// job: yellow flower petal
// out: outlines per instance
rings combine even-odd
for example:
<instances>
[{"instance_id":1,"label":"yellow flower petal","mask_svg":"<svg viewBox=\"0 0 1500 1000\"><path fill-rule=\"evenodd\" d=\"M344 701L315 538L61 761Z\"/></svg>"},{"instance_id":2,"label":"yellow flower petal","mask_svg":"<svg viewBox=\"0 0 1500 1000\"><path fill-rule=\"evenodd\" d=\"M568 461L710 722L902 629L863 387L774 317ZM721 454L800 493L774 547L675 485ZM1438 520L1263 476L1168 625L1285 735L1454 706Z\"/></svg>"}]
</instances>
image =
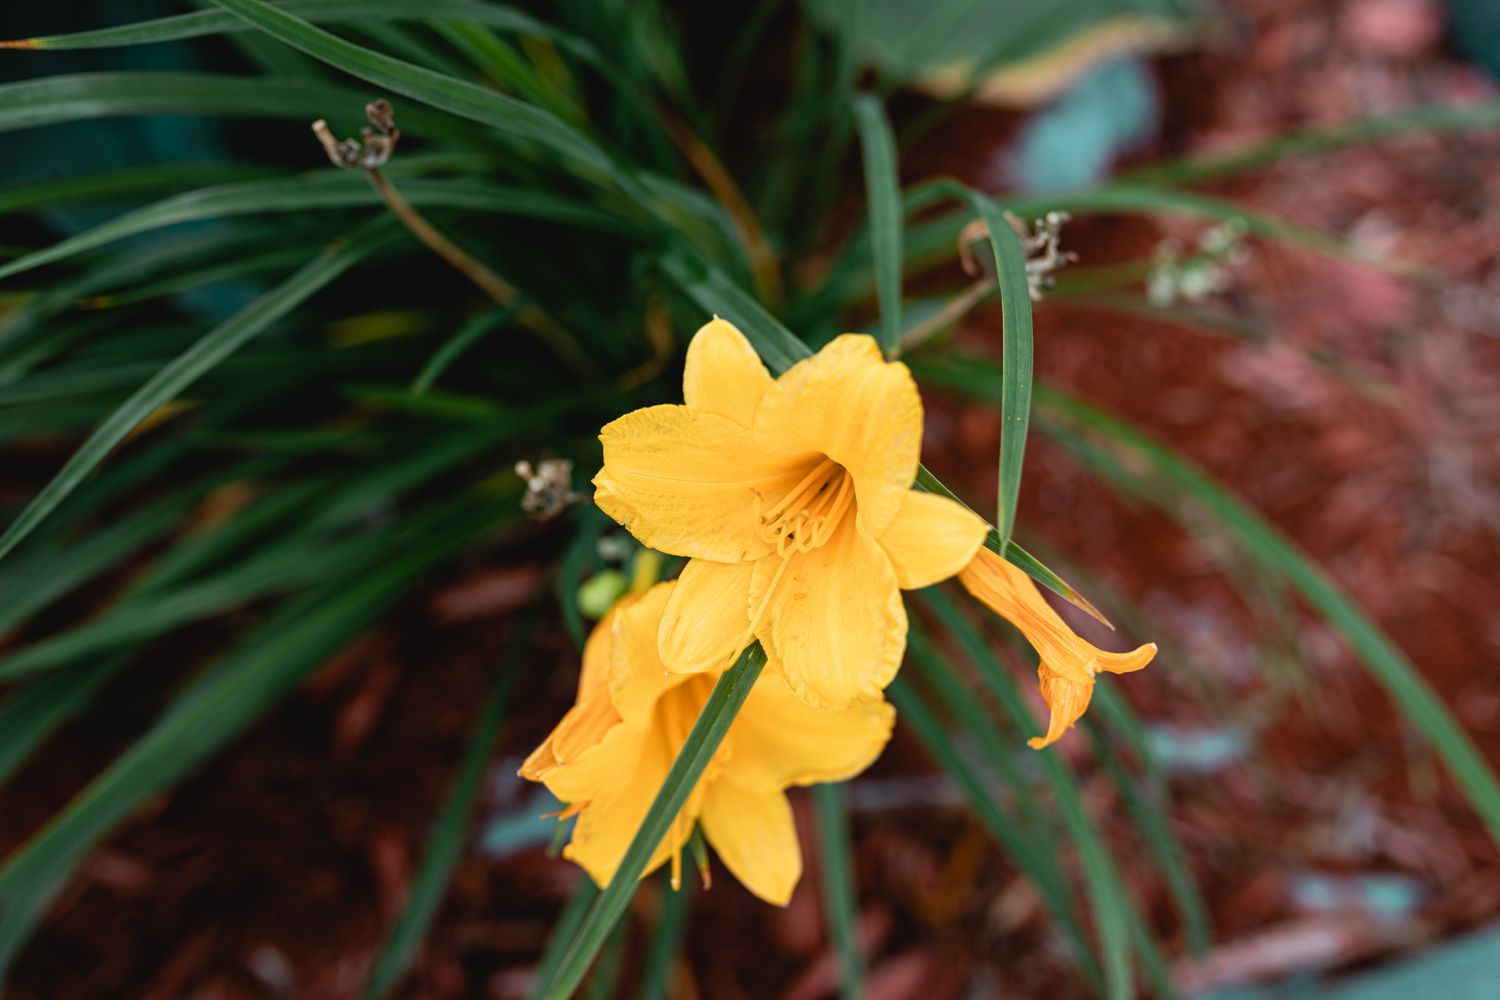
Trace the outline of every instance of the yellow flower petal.
<instances>
[{"instance_id":1,"label":"yellow flower petal","mask_svg":"<svg viewBox=\"0 0 1500 1000\"><path fill-rule=\"evenodd\" d=\"M615 714L607 724L601 719L590 722L590 738L603 726L603 735L575 753L546 753L543 766L525 768L525 775L543 781L578 819L563 855L580 864L601 887L609 884L722 671L683 675L667 675L657 651L662 619L681 582L659 584L631 604L622 604L597 626L589 641L576 711L607 702ZM751 691L725 738L650 859L646 873L671 860L676 882L682 851L697 821L730 870L760 898L785 904L801 874L800 853L784 793L786 785L844 779L867 767L889 740L895 712L884 700L862 701L838 711L820 710L798 699L777 672L767 671ZM885 561L886 587L895 595L894 572ZM862 545L884 558L867 538ZM557 747L556 733L545 746ZM852 522L847 535L858 536ZM833 544L852 544L840 537Z\"/></svg>"},{"instance_id":2,"label":"yellow flower petal","mask_svg":"<svg viewBox=\"0 0 1500 1000\"><path fill-rule=\"evenodd\" d=\"M1044 737L1032 737L1027 744L1034 749L1041 749L1054 743L1084 714L1090 702L1095 683L1092 678L1085 682L1076 681L1054 671L1043 668L1038 670L1040 691L1050 710L1049 728Z\"/></svg>"},{"instance_id":3,"label":"yellow flower petal","mask_svg":"<svg viewBox=\"0 0 1500 1000\"><path fill-rule=\"evenodd\" d=\"M885 361L875 341L866 335L844 334L781 375L763 398L755 419L756 436L764 440L795 443L805 450L822 454L843 466L853 477L860 519L872 536L879 537L892 522L916 476L922 435L922 406L915 383L905 365Z\"/></svg>"},{"instance_id":4,"label":"yellow flower petal","mask_svg":"<svg viewBox=\"0 0 1500 1000\"><path fill-rule=\"evenodd\" d=\"M1091 700L1095 680L1092 676L1086 681L1075 680L1043 665L1038 670L1041 694L1050 711L1048 731L1044 737L1029 739L1028 744L1035 749L1041 749L1057 741L1085 712ZM1132 672L1143 668L1152 660L1157 650L1156 644L1147 644L1127 653L1114 653L1096 650L1098 669L1116 673Z\"/></svg>"},{"instance_id":5,"label":"yellow flower petal","mask_svg":"<svg viewBox=\"0 0 1500 1000\"><path fill-rule=\"evenodd\" d=\"M621 720L610 698L608 674L611 646L610 632L620 611L634 602L634 598L626 598L614 606L597 624L585 644L576 704L562 719L547 738L525 761L519 771L520 775L531 780L539 780L552 768L573 759L603 739L609 728Z\"/></svg>"},{"instance_id":6,"label":"yellow flower petal","mask_svg":"<svg viewBox=\"0 0 1500 1000\"><path fill-rule=\"evenodd\" d=\"M627 690L621 704L648 709L644 716L629 715L612 727L601 741L575 758L546 772L541 779L549 789L579 815L564 856L583 866L601 887L609 883L711 691L715 680L705 675L666 678L663 685L659 668L654 678L649 670L632 678L629 683L658 691L654 703L642 690ZM668 859L678 857L701 812L704 795L718 778L730 757L728 740L715 755L642 873L648 874ZM612 630L613 644L628 636L630 649L654 651L657 617L666 594L662 593L654 616L651 612L651 593L630 614L622 614ZM611 684L616 684L620 663L636 664L628 655L622 660L618 646L611 650Z\"/></svg>"},{"instance_id":7,"label":"yellow flower petal","mask_svg":"<svg viewBox=\"0 0 1500 1000\"><path fill-rule=\"evenodd\" d=\"M545 776L544 783L559 799L581 809L564 856L582 866L601 888L609 884L667 774L677 750L663 732L621 724L614 727L602 742L568 765L554 769ZM653 871L684 846L701 807L701 795L690 801L650 859L645 873Z\"/></svg>"},{"instance_id":8,"label":"yellow flower petal","mask_svg":"<svg viewBox=\"0 0 1500 1000\"><path fill-rule=\"evenodd\" d=\"M860 700L874 700L895 675L904 652L907 619L893 566L879 545L847 517L825 545L811 551L768 557L756 563L750 598L754 608L770 597L756 630L769 658L799 697L817 707L840 709Z\"/></svg>"},{"instance_id":9,"label":"yellow flower petal","mask_svg":"<svg viewBox=\"0 0 1500 1000\"><path fill-rule=\"evenodd\" d=\"M777 905L786 905L801 874L801 854L790 807L782 790L749 790L731 780L719 780L704 798L702 825L707 840L733 875L759 898Z\"/></svg>"},{"instance_id":10,"label":"yellow flower petal","mask_svg":"<svg viewBox=\"0 0 1500 1000\"><path fill-rule=\"evenodd\" d=\"M725 669L749 640L749 594L754 563L718 563L696 559L689 562L678 579L662 615L658 639L660 655L666 669L676 673L688 673Z\"/></svg>"},{"instance_id":11,"label":"yellow flower petal","mask_svg":"<svg viewBox=\"0 0 1500 1000\"><path fill-rule=\"evenodd\" d=\"M767 790L850 778L867 768L878 756L890 738L895 718L894 708L886 701L859 702L839 711L815 708L795 695L781 676L768 670L755 684L729 733L735 753L726 775L745 787Z\"/></svg>"},{"instance_id":12,"label":"yellow flower petal","mask_svg":"<svg viewBox=\"0 0 1500 1000\"><path fill-rule=\"evenodd\" d=\"M612 625L607 684L608 695L619 716L627 723L640 726L652 725L654 715L665 708L660 703L664 695L689 679L689 675L668 673L659 654L657 636L664 611L676 590L673 583L660 583L653 587L633 605L617 615Z\"/></svg>"},{"instance_id":13,"label":"yellow flower petal","mask_svg":"<svg viewBox=\"0 0 1500 1000\"><path fill-rule=\"evenodd\" d=\"M638 409L606 425L600 435L604 452L604 467L594 478L596 504L648 547L678 555L730 563L765 555L771 548L760 536L753 506L754 494L778 495L797 483L807 458L759 447L748 429L720 415L696 412L684 406L664 405Z\"/></svg>"},{"instance_id":14,"label":"yellow flower petal","mask_svg":"<svg viewBox=\"0 0 1500 1000\"><path fill-rule=\"evenodd\" d=\"M1055 741L1083 714L1089 703L1096 673L1101 670L1122 674L1144 668L1156 654L1156 644L1147 644L1127 653L1102 651L1073 632L1044 598L1026 573L983 547L959 576L961 584L973 595L1020 630L1039 654L1042 695L1053 712L1046 737L1032 741L1032 746L1045 746Z\"/></svg>"},{"instance_id":15,"label":"yellow flower petal","mask_svg":"<svg viewBox=\"0 0 1500 1000\"><path fill-rule=\"evenodd\" d=\"M755 350L736 326L716 317L696 333L687 350L683 384L685 404L692 410L722 416L747 428L752 427L756 410L762 397L772 384L772 380Z\"/></svg>"},{"instance_id":16,"label":"yellow flower petal","mask_svg":"<svg viewBox=\"0 0 1500 1000\"><path fill-rule=\"evenodd\" d=\"M988 533L988 525L976 514L951 499L915 490L909 489L895 518L879 538L880 544L892 562L902 589L916 589L932 585L954 576L970 563Z\"/></svg>"}]
</instances>

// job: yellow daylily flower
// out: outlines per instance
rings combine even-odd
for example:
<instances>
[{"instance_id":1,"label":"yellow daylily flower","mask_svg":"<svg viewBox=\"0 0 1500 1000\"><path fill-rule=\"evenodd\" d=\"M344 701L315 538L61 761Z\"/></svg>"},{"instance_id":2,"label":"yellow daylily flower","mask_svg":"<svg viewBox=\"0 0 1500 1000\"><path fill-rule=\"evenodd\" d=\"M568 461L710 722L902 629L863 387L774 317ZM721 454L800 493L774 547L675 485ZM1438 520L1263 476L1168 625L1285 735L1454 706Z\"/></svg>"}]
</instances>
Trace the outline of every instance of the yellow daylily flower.
<instances>
[{"instance_id":1,"label":"yellow daylily flower","mask_svg":"<svg viewBox=\"0 0 1500 1000\"><path fill-rule=\"evenodd\" d=\"M608 885L717 680L717 673L668 673L659 655L657 636L662 618L680 583L658 584L638 599L627 598L598 623L586 644L577 704L521 768L521 776L544 783L579 818L563 855L581 865L601 888ZM727 868L756 896L779 905L786 904L801 873L801 856L785 788L848 778L865 769L879 754L893 731L894 709L884 701L859 703L838 712L815 708L798 699L776 673L767 673L757 681L704 773L647 866L647 874L671 859L674 886L680 882L680 855L696 822Z\"/></svg>"},{"instance_id":2,"label":"yellow daylily flower","mask_svg":"<svg viewBox=\"0 0 1500 1000\"><path fill-rule=\"evenodd\" d=\"M878 696L894 676L904 652L907 621L899 590L924 587L952 576L969 563L988 529L981 519L954 501L913 490L921 442L923 406L907 367L885 360L872 337L847 333L773 380L740 330L717 318L698 331L688 348L684 377L684 405L657 405L630 413L602 428L604 467L594 479L597 505L651 548L690 558L661 622L660 650L669 670L686 673L723 669L753 639L759 639L779 673L798 696L812 705L837 709Z\"/></svg>"},{"instance_id":3,"label":"yellow daylily flower","mask_svg":"<svg viewBox=\"0 0 1500 1000\"><path fill-rule=\"evenodd\" d=\"M1029 739L1029 746L1039 749L1055 743L1084 713L1090 702L1097 672L1127 673L1143 669L1154 657L1158 648L1151 642L1124 654L1101 650L1074 633L1045 599L1028 574L988 549L980 548L972 562L959 575L960 582L975 597L1020 629L1040 657L1039 674L1041 695L1052 713L1046 735Z\"/></svg>"}]
</instances>

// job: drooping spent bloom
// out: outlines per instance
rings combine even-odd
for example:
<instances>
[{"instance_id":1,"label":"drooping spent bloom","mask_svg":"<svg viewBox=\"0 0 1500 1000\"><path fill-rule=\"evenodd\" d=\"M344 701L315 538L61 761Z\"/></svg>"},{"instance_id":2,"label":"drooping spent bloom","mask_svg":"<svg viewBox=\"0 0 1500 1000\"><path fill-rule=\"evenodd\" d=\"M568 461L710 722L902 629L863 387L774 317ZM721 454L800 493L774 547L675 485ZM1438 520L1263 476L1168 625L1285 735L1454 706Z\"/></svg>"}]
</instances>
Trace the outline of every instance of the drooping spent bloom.
<instances>
[{"instance_id":1,"label":"drooping spent bloom","mask_svg":"<svg viewBox=\"0 0 1500 1000\"><path fill-rule=\"evenodd\" d=\"M668 669L679 672L719 671L756 638L788 685L809 704L837 709L878 696L899 669L908 623L899 590L925 587L950 577L969 563L988 529L981 518L951 500L914 490L922 433L922 404L908 368L885 360L873 338L847 333L773 380L740 330L717 318L698 331L687 352L683 405L657 405L630 413L602 428L604 467L594 479L597 504L648 547L690 558L661 622L660 649Z\"/></svg>"},{"instance_id":2,"label":"drooping spent bloom","mask_svg":"<svg viewBox=\"0 0 1500 1000\"><path fill-rule=\"evenodd\" d=\"M586 644L577 703L521 768L521 776L544 783L578 820L563 855L581 865L601 888L609 883L716 682L718 672L680 674L667 672L658 653L657 635L662 616L680 583L659 583L640 598L626 598L598 623ZM879 754L893 731L894 711L886 701L859 703L838 711L814 708L796 697L778 675L768 671L757 680L722 743L645 869L648 873L671 860L674 885L679 882L682 851L696 822L729 871L759 898L784 906L801 873L801 855L785 788L848 778L865 769Z\"/></svg>"},{"instance_id":3,"label":"drooping spent bloom","mask_svg":"<svg viewBox=\"0 0 1500 1000\"><path fill-rule=\"evenodd\" d=\"M1030 739L1029 746L1039 749L1054 743L1085 713L1091 699L1098 670L1121 674L1142 669L1153 659L1158 648L1151 642L1124 654L1101 650L1074 633L1045 599L1029 575L990 550L981 548L971 563L959 575L960 582L975 597L1019 629L1039 654L1040 690L1052 714L1046 735Z\"/></svg>"}]
</instances>

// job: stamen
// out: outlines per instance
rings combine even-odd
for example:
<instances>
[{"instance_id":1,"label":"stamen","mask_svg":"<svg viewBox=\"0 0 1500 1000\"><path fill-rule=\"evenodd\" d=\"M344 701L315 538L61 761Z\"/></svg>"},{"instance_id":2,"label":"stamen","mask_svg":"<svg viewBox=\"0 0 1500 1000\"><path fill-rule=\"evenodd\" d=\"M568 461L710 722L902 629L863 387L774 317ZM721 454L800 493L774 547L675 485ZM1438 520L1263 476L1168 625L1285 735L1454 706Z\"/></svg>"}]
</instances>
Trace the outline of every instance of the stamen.
<instances>
[{"instance_id":1,"label":"stamen","mask_svg":"<svg viewBox=\"0 0 1500 1000\"><path fill-rule=\"evenodd\" d=\"M798 498L807 487L815 481L823 477L828 470L836 464L829 459L825 459L816 466L771 509L763 514L763 519L767 521L773 520L789 507L792 502Z\"/></svg>"},{"instance_id":2,"label":"stamen","mask_svg":"<svg viewBox=\"0 0 1500 1000\"><path fill-rule=\"evenodd\" d=\"M812 541L813 547L820 547L828 542L854 500L852 477L845 474L839 486L837 494L830 511L820 522L815 530Z\"/></svg>"},{"instance_id":3,"label":"stamen","mask_svg":"<svg viewBox=\"0 0 1500 1000\"><path fill-rule=\"evenodd\" d=\"M824 457L769 509L764 508L765 497L758 493L752 495L753 514L758 524L760 538L775 549L777 555L783 557L795 552L809 552L826 543L853 501L852 480L846 470L830 459Z\"/></svg>"},{"instance_id":4,"label":"stamen","mask_svg":"<svg viewBox=\"0 0 1500 1000\"><path fill-rule=\"evenodd\" d=\"M832 488L834 480L830 479L804 509L804 513L808 516L809 520L813 520L820 516L829 506L837 491ZM839 483L848 478L846 475L840 474L838 478Z\"/></svg>"}]
</instances>

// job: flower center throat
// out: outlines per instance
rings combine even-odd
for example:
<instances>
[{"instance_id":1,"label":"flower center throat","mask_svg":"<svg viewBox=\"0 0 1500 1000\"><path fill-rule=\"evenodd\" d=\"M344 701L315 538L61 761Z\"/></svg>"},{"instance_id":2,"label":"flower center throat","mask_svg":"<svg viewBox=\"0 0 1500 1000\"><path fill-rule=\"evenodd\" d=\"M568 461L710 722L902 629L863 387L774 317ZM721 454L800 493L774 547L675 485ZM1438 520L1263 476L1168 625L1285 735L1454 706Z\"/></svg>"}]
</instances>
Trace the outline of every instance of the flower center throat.
<instances>
[{"instance_id":1,"label":"flower center throat","mask_svg":"<svg viewBox=\"0 0 1500 1000\"><path fill-rule=\"evenodd\" d=\"M759 538L775 547L778 563L757 604L751 611L746 629L734 645L731 660L754 638L755 632L791 562L792 554L810 552L826 544L855 504L853 480L844 467L830 459L824 458L817 463L771 507L765 508L765 497L758 492L754 494L753 507Z\"/></svg>"},{"instance_id":2,"label":"flower center throat","mask_svg":"<svg viewBox=\"0 0 1500 1000\"><path fill-rule=\"evenodd\" d=\"M765 498L757 493L753 501L759 535L762 540L774 546L778 555L785 556L793 552L807 552L820 547L828 542L844 516L854 504L853 480L842 466L825 457L770 508L764 509Z\"/></svg>"}]
</instances>

